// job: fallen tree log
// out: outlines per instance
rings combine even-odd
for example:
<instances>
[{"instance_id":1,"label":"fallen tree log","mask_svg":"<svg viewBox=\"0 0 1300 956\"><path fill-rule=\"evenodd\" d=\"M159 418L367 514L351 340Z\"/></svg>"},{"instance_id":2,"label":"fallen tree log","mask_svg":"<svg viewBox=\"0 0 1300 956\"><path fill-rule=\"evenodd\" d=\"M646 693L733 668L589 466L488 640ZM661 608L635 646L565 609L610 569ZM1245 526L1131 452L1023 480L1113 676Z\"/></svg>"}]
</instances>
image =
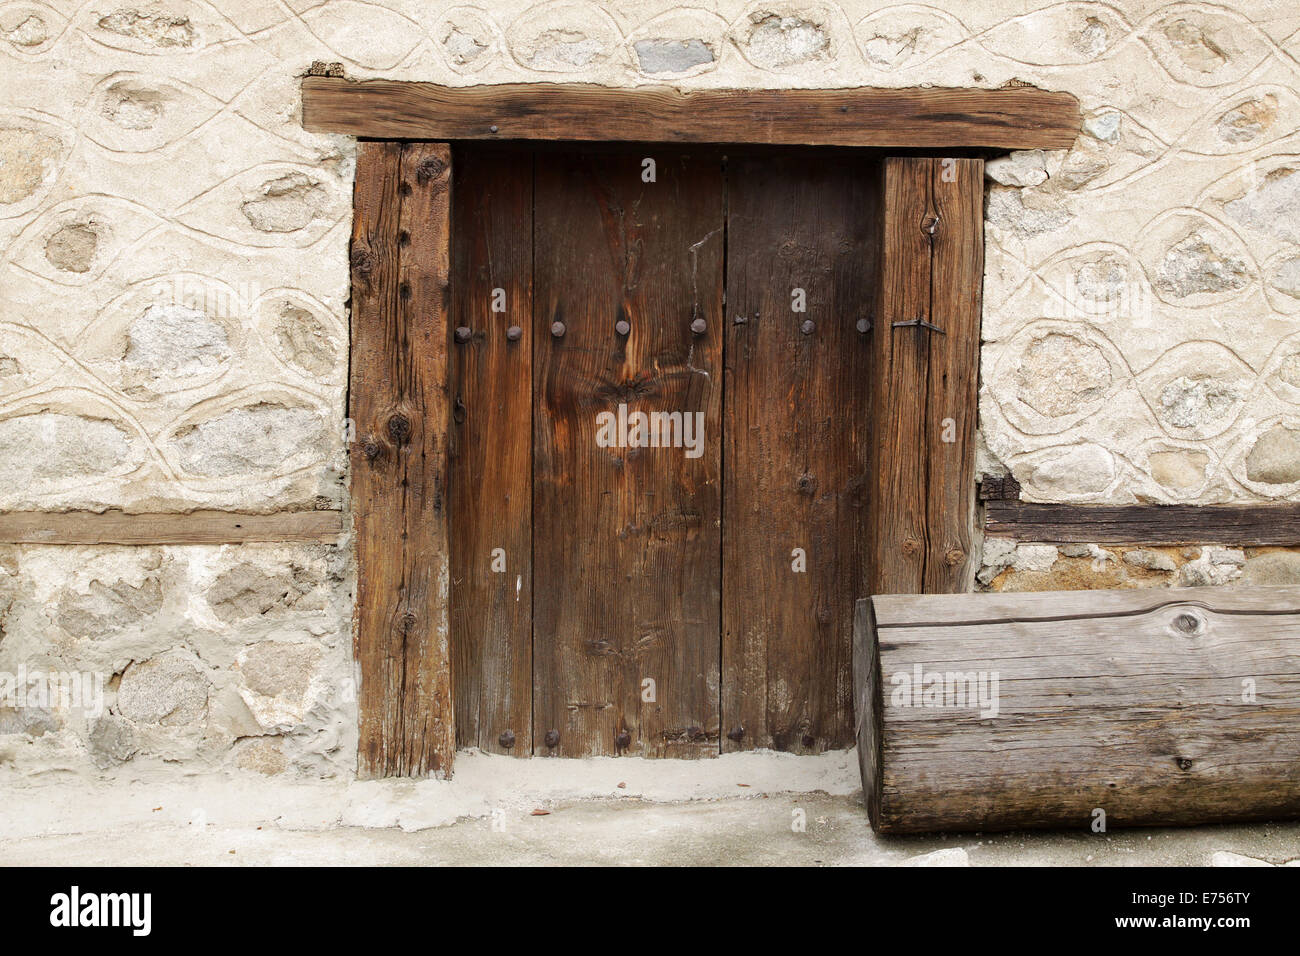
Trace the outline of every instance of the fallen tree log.
<instances>
[{"instance_id":1,"label":"fallen tree log","mask_svg":"<svg viewBox=\"0 0 1300 956\"><path fill-rule=\"evenodd\" d=\"M876 832L981 831L1044 827L1092 829L1145 825L1176 825L1300 817L1300 588L1202 588L1198 589L943 595L884 595L858 601L855 618L854 677L858 745L865 801Z\"/></svg>"}]
</instances>

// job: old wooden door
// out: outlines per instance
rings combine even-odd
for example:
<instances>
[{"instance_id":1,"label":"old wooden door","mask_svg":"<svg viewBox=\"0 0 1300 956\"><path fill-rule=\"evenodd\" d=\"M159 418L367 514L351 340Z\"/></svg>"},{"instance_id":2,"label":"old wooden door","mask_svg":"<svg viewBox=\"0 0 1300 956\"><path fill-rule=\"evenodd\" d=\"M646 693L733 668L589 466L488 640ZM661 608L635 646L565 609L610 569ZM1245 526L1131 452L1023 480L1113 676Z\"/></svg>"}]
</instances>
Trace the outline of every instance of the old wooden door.
<instances>
[{"instance_id":1,"label":"old wooden door","mask_svg":"<svg viewBox=\"0 0 1300 956\"><path fill-rule=\"evenodd\" d=\"M878 186L872 161L854 153L774 154L651 146L566 150L466 146L454 155L452 268L451 633L458 744L512 754L695 756L762 746L808 753L852 744L850 651L853 601L867 594L865 554L869 336Z\"/></svg>"}]
</instances>

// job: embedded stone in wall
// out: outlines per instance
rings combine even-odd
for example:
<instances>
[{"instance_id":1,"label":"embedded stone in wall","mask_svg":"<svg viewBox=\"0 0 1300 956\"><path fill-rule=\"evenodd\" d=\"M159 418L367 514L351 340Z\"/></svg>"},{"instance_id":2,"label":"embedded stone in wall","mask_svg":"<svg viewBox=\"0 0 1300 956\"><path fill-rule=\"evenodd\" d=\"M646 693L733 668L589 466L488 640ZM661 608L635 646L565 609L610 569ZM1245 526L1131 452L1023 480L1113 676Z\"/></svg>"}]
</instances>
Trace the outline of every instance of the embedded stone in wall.
<instances>
[{"instance_id":1,"label":"embedded stone in wall","mask_svg":"<svg viewBox=\"0 0 1300 956\"><path fill-rule=\"evenodd\" d=\"M508 31L507 40L511 53L520 64L531 69L548 72L572 72L589 69L607 61L621 41L621 37L603 10L591 4L577 3L536 8L517 19Z\"/></svg>"},{"instance_id":2,"label":"embedded stone in wall","mask_svg":"<svg viewBox=\"0 0 1300 956\"><path fill-rule=\"evenodd\" d=\"M1233 257L1215 248L1207 238L1197 231L1193 231L1169 248L1157 267L1155 281L1158 288L1180 298L1198 294L1240 290L1248 284L1250 277L1244 260Z\"/></svg>"},{"instance_id":3,"label":"embedded stone in wall","mask_svg":"<svg viewBox=\"0 0 1300 956\"><path fill-rule=\"evenodd\" d=\"M1212 73L1229 61L1229 55L1211 32L1191 21L1181 18L1164 23L1162 30L1163 34L1178 57L1187 67L1202 73Z\"/></svg>"},{"instance_id":4,"label":"embedded stone in wall","mask_svg":"<svg viewBox=\"0 0 1300 956\"><path fill-rule=\"evenodd\" d=\"M206 718L209 687L209 682L192 655L180 650L174 650L128 666L124 672L118 689L117 708L122 716L138 723L175 727L196 724Z\"/></svg>"},{"instance_id":5,"label":"embedded stone in wall","mask_svg":"<svg viewBox=\"0 0 1300 956\"><path fill-rule=\"evenodd\" d=\"M1284 241L1300 244L1300 168L1282 167L1269 172L1260 184L1239 198L1225 203L1225 211L1238 221Z\"/></svg>"},{"instance_id":6,"label":"embedded stone in wall","mask_svg":"<svg viewBox=\"0 0 1300 956\"><path fill-rule=\"evenodd\" d=\"M1278 370L1278 377L1287 384L1300 390L1300 352L1294 352L1287 356L1280 364Z\"/></svg>"},{"instance_id":7,"label":"embedded stone in wall","mask_svg":"<svg viewBox=\"0 0 1300 956\"><path fill-rule=\"evenodd\" d=\"M149 378L186 376L209 370L228 360L232 353L226 329L202 311L183 305L156 305L151 305L130 326L127 335L127 346L123 361L127 367L145 372Z\"/></svg>"},{"instance_id":8,"label":"embedded stone in wall","mask_svg":"<svg viewBox=\"0 0 1300 956\"><path fill-rule=\"evenodd\" d=\"M282 738L271 736L241 742L235 752L234 762L237 767L270 776L282 773L287 768L287 759L284 753Z\"/></svg>"},{"instance_id":9,"label":"embedded stone in wall","mask_svg":"<svg viewBox=\"0 0 1300 956\"><path fill-rule=\"evenodd\" d=\"M1176 570L1176 565L1172 557L1162 552L1149 549L1134 549L1124 553L1123 562L1145 570L1172 572Z\"/></svg>"},{"instance_id":10,"label":"embedded stone in wall","mask_svg":"<svg viewBox=\"0 0 1300 956\"><path fill-rule=\"evenodd\" d=\"M1258 438L1247 455L1245 460L1247 477L1251 481L1270 484L1287 484L1300 481L1300 432L1278 424Z\"/></svg>"},{"instance_id":11,"label":"embedded stone in wall","mask_svg":"<svg viewBox=\"0 0 1300 956\"><path fill-rule=\"evenodd\" d=\"M188 17L163 14L143 14L135 10L121 9L98 19L97 24L101 30L138 41L147 46L160 48L179 47L190 47L196 42L197 34Z\"/></svg>"},{"instance_id":12,"label":"embedded stone in wall","mask_svg":"<svg viewBox=\"0 0 1300 956\"><path fill-rule=\"evenodd\" d=\"M779 12L760 10L749 14L749 26L739 41L747 57L758 66L770 69L779 69L829 59L832 38L825 24L796 15L792 12Z\"/></svg>"},{"instance_id":13,"label":"embedded stone in wall","mask_svg":"<svg viewBox=\"0 0 1300 956\"><path fill-rule=\"evenodd\" d=\"M0 707L0 735L22 734L31 737L40 737L47 733L59 730L62 725L57 716L47 708L31 705L22 707Z\"/></svg>"},{"instance_id":14,"label":"embedded stone in wall","mask_svg":"<svg viewBox=\"0 0 1300 956\"><path fill-rule=\"evenodd\" d=\"M1123 122L1123 114L1117 111L1104 111L1089 116L1084 119L1081 126L1082 131L1087 135L1099 141L1114 144L1119 141Z\"/></svg>"},{"instance_id":15,"label":"embedded stone in wall","mask_svg":"<svg viewBox=\"0 0 1300 956\"><path fill-rule=\"evenodd\" d=\"M1202 452L1190 450L1154 452L1148 457L1148 465L1153 479L1162 486L1175 492L1190 492L1200 487L1205 482L1205 474L1209 461L1209 456Z\"/></svg>"},{"instance_id":16,"label":"embedded stone in wall","mask_svg":"<svg viewBox=\"0 0 1300 956\"><path fill-rule=\"evenodd\" d=\"M278 607L291 607L304 595L310 592L321 582L305 568L297 565L269 568L245 562L219 574L206 593L206 600L218 618L225 622L230 623L254 616L264 615Z\"/></svg>"},{"instance_id":17,"label":"embedded stone in wall","mask_svg":"<svg viewBox=\"0 0 1300 956\"><path fill-rule=\"evenodd\" d=\"M1093 444L1085 444L1077 446L1050 449L1040 454L1037 462L1033 464L1022 484L1029 484L1035 493L1050 500L1054 498L1070 499L1097 494L1109 487L1115 476L1115 464L1113 458L1105 449Z\"/></svg>"},{"instance_id":18,"label":"embedded stone in wall","mask_svg":"<svg viewBox=\"0 0 1300 956\"><path fill-rule=\"evenodd\" d=\"M331 198L320 183L299 172L293 172L262 183L256 197L243 202L240 208L253 228L266 233L286 233L303 229L318 217L323 216Z\"/></svg>"},{"instance_id":19,"label":"embedded stone in wall","mask_svg":"<svg viewBox=\"0 0 1300 956\"><path fill-rule=\"evenodd\" d=\"M92 757L97 765L104 768L130 760L140 750L133 725L129 721L115 715L109 714L93 721L90 726L87 741Z\"/></svg>"},{"instance_id":20,"label":"embedded stone in wall","mask_svg":"<svg viewBox=\"0 0 1300 956\"><path fill-rule=\"evenodd\" d=\"M1002 185L1016 187L1028 187L1042 184L1048 177L1044 150L1039 149L1034 150L1014 151L1007 156L989 160L985 166L985 173L987 177Z\"/></svg>"},{"instance_id":21,"label":"embedded stone in wall","mask_svg":"<svg viewBox=\"0 0 1300 956\"><path fill-rule=\"evenodd\" d=\"M85 594L69 588L64 591L57 606L56 621L60 628L70 635L94 640L132 626L159 610L163 603L163 588L158 578L150 576L136 587L123 580L105 582L97 580L91 581Z\"/></svg>"},{"instance_id":22,"label":"embedded stone in wall","mask_svg":"<svg viewBox=\"0 0 1300 956\"><path fill-rule=\"evenodd\" d=\"M1300 552L1267 552L1246 557L1240 583L1249 586L1300 586Z\"/></svg>"},{"instance_id":23,"label":"embedded stone in wall","mask_svg":"<svg viewBox=\"0 0 1300 956\"><path fill-rule=\"evenodd\" d=\"M16 127L0 127L0 204L13 204L32 196L42 185L47 177L62 158L63 144L59 138L31 129Z\"/></svg>"},{"instance_id":24,"label":"embedded stone in wall","mask_svg":"<svg viewBox=\"0 0 1300 956\"><path fill-rule=\"evenodd\" d=\"M1071 220L1070 212L1058 206L1027 204L1020 189L1002 186L994 186L989 190L986 206L986 218L989 224L1008 231L1022 238L1032 238L1061 228ZM1046 200L1038 199L1041 204Z\"/></svg>"},{"instance_id":25,"label":"embedded stone in wall","mask_svg":"<svg viewBox=\"0 0 1300 956\"><path fill-rule=\"evenodd\" d=\"M88 272L99 245L99 232L91 222L73 222L62 226L50 235L44 246L44 255L48 262L56 268L70 273L83 274Z\"/></svg>"},{"instance_id":26,"label":"embedded stone in wall","mask_svg":"<svg viewBox=\"0 0 1300 956\"><path fill-rule=\"evenodd\" d=\"M228 411L212 419L181 429L172 440L186 469L195 474L217 477L272 470L303 452L321 447L326 432L325 423L313 408L293 407L271 402L261 403Z\"/></svg>"},{"instance_id":27,"label":"embedded stone in wall","mask_svg":"<svg viewBox=\"0 0 1300 956\"><path fill-rule=\"evenodd\" d=\"M1271 268L1268 280L1271 287L1293 299L1300 300L1300 256L1281 260Z\"/></svg>"},{"instance_id":28,"label":"embedded stone in wall","mask_svg":"<svg viewBox=\"0 0 1300 956\"><path fill-rule=\"evenodd\" d=\"M45 19L38 14L31 13L11 27L4 27L4 39L17 46L25 48L37 47L44 43L50 36L50 29Z\"/></svg>"},{"instance_id":29,"label":"embedded stone in wall","mask_svg":"<svg viewBox=\"0 0 1300 956\"><path fill-rule=\"evenodd\" d=\"M108 120L122 129L135 131L151 129L155 125L165 109L167 99L163 91L131 81L120 81L111 85L105 92L101 101L101 111Z\"/></svg>"},{"instance_id":30,"label":"embedded stone in wall","mask_svg":"<svg viewBox=\"0 0 1300 956\"><path fill-rule=\"evenodd\" d=\"M266 641L240 651L235 666L242 678L241 696L260 725L267 730L291 730L302 723L306 715L311 685L321 663L321 650L318 646L278 641Z\"/></svg>"},{"instance_id":31,"label":"embedded stone in wall","mask_svg":"<svg viewBox=\"0 0 1300 956\"><path fill-rule=\"evenodd\" d=\"M1044 416L1059 417L1077 412L1083 407L1102 398L1112 379L1109 362L1098 348L1071 335L1055 332L1033 339L1024 352L1016 374L1017 394L1021 401Z\"/></svg>"},{"instance_id":32,"label":"embedded stone in wall","mask_svg":"<svg viewBox=\"0 0 1300 956\"><path fill-rule=\"evenodd\" d=\"M336 346L326 325L307 310L286 301L281 307L272 327L273 334L280 356L287 363L311 376L326 376L333 372L337 361Z\"/></svg>"},{"instance_id":33,"label":"embedded stone in wall","mask_svg":"<svg viewBox=\"0 0 1300 956\"><path fill-rule=\"evenodd\" d=\"M1278 98L1270 93L1256 99L1249 100L1229 110L1220 116L1216 124L1216 133L1223 142L1234 144L1248 143L1259 138L1273 126L1278 114Z\"/></svg>"},{"instance_id":34,"label":"embedded stone in wall","mask_svg":"<svg viewBox=\"0 0 1300 956\"><path fill-rule=\"evenodd\" d=\"M684 72L714 61L714 53L710 46L700 39L675 39L651 38L637 41L634 45L640 71L648 74Z\"/></svg>"},{"instance_id":35,"label":"embedded stone in wall","mask_svg":"<svg viewBox=\"0 0 1300 956\"><path fill-rule=\"evenodd\" d=\"M1170 425L1179 428L1194 428L1213 425L1232 412L1234 406L1241 398L1239 392L1229 384L1208 378L1191 378L1184 376L1169 382L1161 392L1158 413L1161 419Z\"/></svg>"},{"instance_id":36,"label":"embedded stone in wall","mask_svg":"<svg viewBox=\"0 0 1300 956\"><path fill-rule=\"evenodd\" d=\"M1078 190L1087 186L1110 169L1110 162L1100 147L1092 141L1082 138L1069 152L1062 164L1056 179L1060 186L1067 190Z\"/></svg>"},{"instance_id":37,"label":"embedded stone in wall","mask_svg":"<svg viewBox=\"0 0 1300 956\"><path fill-rule=\"evenodd\" d=\"M109 473L123 465L134 454L133 441L126 431L111 421L59 412L38 412L0 420L0 484L21 489L36 478L91 476Z\"/></svg>"}]
</instances>

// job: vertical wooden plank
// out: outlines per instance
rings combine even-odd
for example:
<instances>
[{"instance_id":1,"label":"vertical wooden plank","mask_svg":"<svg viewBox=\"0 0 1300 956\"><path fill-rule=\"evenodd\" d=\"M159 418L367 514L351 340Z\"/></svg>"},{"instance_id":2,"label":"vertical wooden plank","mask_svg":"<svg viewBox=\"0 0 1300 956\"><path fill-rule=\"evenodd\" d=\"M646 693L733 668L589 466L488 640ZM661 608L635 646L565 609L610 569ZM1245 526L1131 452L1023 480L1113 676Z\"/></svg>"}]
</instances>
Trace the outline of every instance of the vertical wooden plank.
<instances>
[{"instance_id":1,"label":"vertical wooden plank","mask_svg":"<svg viewBox=\"0 0 1300 956\"><path fill-rule=\"evenodd\" d=\"M721 161L715 156L650 147L631 153L547 154L538 158L535 203L534 665L534 725L540 752L576 756L625 752L684 757L718 752L721 320L723 233ZM703 445L696 458L680 447L601 447L597 442L597 413L618 413L620 405L629 413L703 413ZM644 157L655 159L655 182L643 182ZM654 681L654 701L642 699L645 680ZM551 731L559 736L557 747L544 745ZM563 336L552 335L552 323L563 323Z\"/></svg>"},{"instance_id":2,"label":"vertical wooden plank","mask_svg":"<svg viewBox=\"0 0 1300 956\"><path fill-rule=\"evenodd\" d=\"M366 777L451 773L454 745L448 642L448 574L445 496L447 418L447 348L450 151L445 144L360 143L350 258L353 296L350 409L357 433L352 448L352 494L358 567L355 651L359 664L359 774Z\"/></svg>"},{"instance_id":3,"label":"vertical wooden plank","mask_svg":"<svg viewBox=\"0 0 1300 956\"><path fill-rule=\"evenodd\" d=\"M871 317L876 207L875 172L866 160L764 156L728 162L728 316L725 411L723 682L724 751L760 747L809 753L850 746L853 741L851 663L854 599L865 595L866 469L869 434L869 336L857 327Z\"/></svg>"},{"instance_id":4,"label":"vertical wooden plank","mask_svg":"<svg viewBox=\"0 0 1300 956\"><path fill-rule=\"evenodd\" d=\"M927 404L929 356L932 332L923 326L895 327L895 322L932 321L930 236L926 230L936 214L931 190L935 161L923 157L885 158L881 189L883 199L877 315L872 344L872 415L874 424L870 472L872 480L870 593L916 593L923 590L925 578L928 473L926 457L930 413Z\"/></svg>"},{"instance_id":5,"label":"vertical wooden plank","mask_svg":"<svg viewBox=\"0 0 1300 956\"><path fill-rule=\"evenodd\" d=\"M927 549L924 584L925 593L956 593L971 590L978 567L974 467L978 398L977 393L983 274L983 159L933 159L931 192L937 223L931 231L931 315L945 333L929 335L927 455L929 464L927 508Z\"/></svg>"},{"instance_id":6,"label":"vertical wooden plank","mask_svg":"<svg viewBox=\"0 0 1300 956\"><path fill-rule=\"evenodd\" d=\"M450 469L451 611L454 692L458 746L523 756L532 754L532 489L532 152L489 148L457 150L453 213L453 330L468 330L469 338L452 337L452 456Z\"/></svg>"}]
</instances>

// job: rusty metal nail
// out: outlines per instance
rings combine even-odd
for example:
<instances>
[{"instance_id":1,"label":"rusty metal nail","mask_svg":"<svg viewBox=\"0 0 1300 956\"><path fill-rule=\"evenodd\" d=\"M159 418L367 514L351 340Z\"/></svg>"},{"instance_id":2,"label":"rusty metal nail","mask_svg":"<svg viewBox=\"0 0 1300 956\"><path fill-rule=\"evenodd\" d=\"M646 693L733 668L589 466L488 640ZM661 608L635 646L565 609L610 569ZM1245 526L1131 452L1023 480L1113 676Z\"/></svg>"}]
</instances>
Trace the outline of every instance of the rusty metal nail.
<instances>
[{"instance_id":1,"label":"rusty metal nail","mask_svg":"<svg viewBox=\"0 0 1300 956\"><path fill-rule=\"evenodd\" d=\"M815 323L811 320L805 320L800 327L800 331L805 335L810 335L815 329Z\"/></svg>"},{"instance_id":2,"label":"rusty metal nail","mask_svg":"<svg viewBox=\"0 0 1300 956\"><path fill-rule=\"evenodd\" d=\"M564 323L560 321L552 322L551 331L552 335L557 338L562 337L565 333L566 329Z\"/></svg>"},{"instance_id":3,"label":"rusty metal nail","mask_svg":"<svg viewBox=\"0 0 1300 956\"><path fill-rule=\"evenodd\" d=\"M630 332L630 324L625 320L618 320L615 325L615 330L618 335L623 336L627 336Z\"/></svg>"},{"instance_id":4,"label":"rusty metal nail","mask_svg":"<svg viewBox=\"0 0 1300 956\"><path fill-rule=\"evenodd\" d=\"M631 734L626 730L621 730L616 737L616 746L618 750L625 750L630 746L631 740Z\"/></svg>"},{"instance_id":5,"label":"rusty metal nail","mask_svg":"<svg viewBox=\"0 0 1300 956\"><path fill-rule=\"evenodd\" d=\"M547 731L544 737L544 742L547 747L553 749L557 746L560 741L560 733L556 730L552 729Z\"/></svg>"},{"instance_id":6,"label":"rusty metal nail","mask_svg":"<svg viewBox=\"0 0 1300 956\"><path fill-rule=\"evenodd\" d=\"M745 732L743 726L735 726L727 734L728 739L738 743L744 738Z\"/></svg>"},{"instance_id":7,"label":"rusty metal nail","mask_svg":"<svg viewBox=\"0 0 1300 956\"><path fill-rule=\"evenodd\" d=\"M518 341L522 336L522 328L516 325L512 325L508 329L506 334L509 341Z\"/></svg>"},{"instance_id":8,"label":"rusty metal nail","mask_svg":"<svg viewBox=\"0 0 1300 956\"><path fill-rule=\"evenodd\" d=\"M691 324L691 331L698 336L704 334L707 328L707 323L705 319L701 318L696 318Z\"/></svg>"},{"instance_id":9,"label":"rusty metal nail","mask_svg":"<svg viewBox=\"0 0 1300 956\"><path fill-rule=\"evenodd\" d=\"M516 741L515 734L510 730L506 730L499 735L498 742L503 748L512 749Z\"/></svg>"},{"instance_id":10,"label":"rusty metal nail","mask_svg":"<svg viewBox=\"0 0 1300 956\"><path fill-rule=\"evenodd\" d=\"M870 320L865 318L857 320L856 327L857 331L862 334L865 334L871 330L872 324Z\"/></svg>"},{"instance_id":11,"label":"rusty metal nail","mask_svg":"<svg viewBox=\"0 0 1300 956\"><path fill-rule=\"evenodd\" d=\"M472 331L469 327L465 327L457 327L455 331L455 338L458 343L464 343L469 341L472 337Z\"/></svg>"}]
</instances>

